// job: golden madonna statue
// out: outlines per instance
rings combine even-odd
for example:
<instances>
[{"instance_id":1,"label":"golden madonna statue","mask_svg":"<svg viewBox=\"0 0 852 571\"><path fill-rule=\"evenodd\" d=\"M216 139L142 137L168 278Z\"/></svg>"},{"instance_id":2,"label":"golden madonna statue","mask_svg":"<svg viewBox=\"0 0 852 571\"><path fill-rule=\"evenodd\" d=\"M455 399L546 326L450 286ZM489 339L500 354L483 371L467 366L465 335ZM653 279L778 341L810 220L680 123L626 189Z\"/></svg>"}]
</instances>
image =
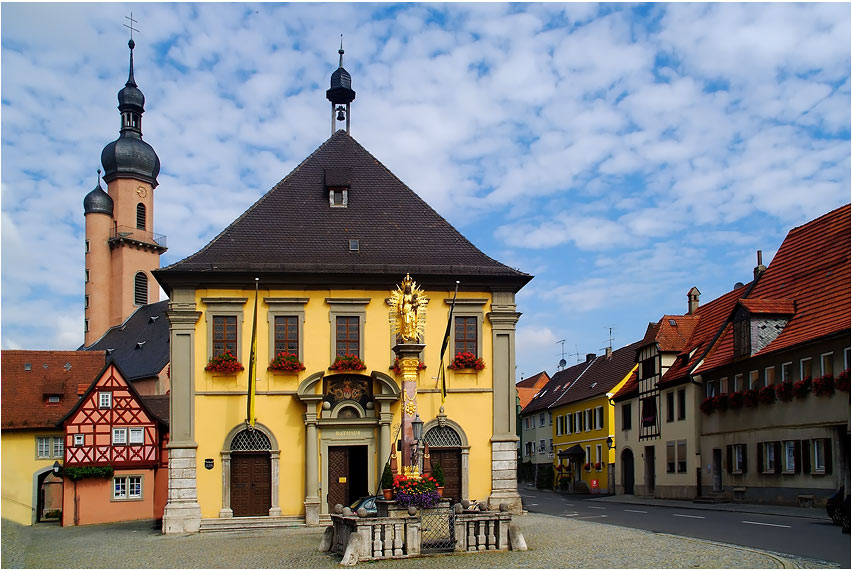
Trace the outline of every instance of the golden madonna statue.
<instances>
[{"instance_id":1,"label":"golden madonna statue","mask_svg":"<svg viewBox=\"0 0 852 571\"><path fill-rule=\"evenodd\" d=\"M417 342L419 335L425 333L426 305L430 301L407 273L400 286L398 285L386 302L391 307L390 318L393 329L399 334L402 342Z\"/></svg>"}]
</instances>

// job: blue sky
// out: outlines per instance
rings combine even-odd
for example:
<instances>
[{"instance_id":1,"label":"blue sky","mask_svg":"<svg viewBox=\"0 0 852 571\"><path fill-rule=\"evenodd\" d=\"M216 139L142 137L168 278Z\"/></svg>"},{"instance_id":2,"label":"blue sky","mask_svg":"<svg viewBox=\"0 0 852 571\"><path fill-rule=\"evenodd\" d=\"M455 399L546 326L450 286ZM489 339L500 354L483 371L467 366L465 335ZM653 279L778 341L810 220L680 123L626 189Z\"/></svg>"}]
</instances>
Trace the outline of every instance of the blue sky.
<instances>
[{"instance_id":1,"label":"blue sky","mask_svg":"<svg viewBox=\"0 0 852 571\"><path fill-rule=\"evenodd\" d=\"M360 4L2 4L2 348L75 349L83 339L83 196L95 186L101 148L118 136L117 95L128 75L126 15L136 18L135 78L146 97L143 137L157 150L162 166L155 195L155 231L169 236L163 266L197 251L330 136L326 91L341 33L357 98L352 105L352 135L484 252L537 277L518 294L517 377L556 370L563 338L567 361L576 363L576 353L602 352L612 335L615 349L642 338L648 322L687 310L686 291L697 285L705 303L751 277L759 248L768 264L787 231L850 200L850 4Z\"/></svg>"}]
</instances>

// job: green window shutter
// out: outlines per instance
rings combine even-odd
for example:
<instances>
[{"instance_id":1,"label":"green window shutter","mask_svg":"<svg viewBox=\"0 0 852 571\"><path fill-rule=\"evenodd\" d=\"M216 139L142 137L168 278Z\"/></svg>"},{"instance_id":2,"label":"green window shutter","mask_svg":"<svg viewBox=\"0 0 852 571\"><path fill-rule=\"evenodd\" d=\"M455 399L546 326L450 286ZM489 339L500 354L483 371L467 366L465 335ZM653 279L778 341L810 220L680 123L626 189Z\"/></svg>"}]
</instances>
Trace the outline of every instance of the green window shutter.
<instances>
[{"instance_id":1,"label":"green window shutter","mask_svg":"<svg viewBox=\"0 0 852 571\"><path fill-rule=\"evenodd\" d=\"M774 442L775 458L775 462L774 471L776 474L780 474L782 470L782 464L783 460L782 455L782 444L779 440Z\"/></svg>"},{"instance_id":2,"label":"green window shutter","mask_svg":"<svg viewBox=\"0 0 852 571\"><path fill-rule=\"evenodd\" d=\"M742 474L746 474L747 472L748 463L747 458L747 446L743 445L742 472Z\"/></svg>"},{"instance_id":3,"label":"green window shutter","mask_svg":"<svg viewBox=\"0 0 852 571\"><path fill-rule=\"evenodd\" d=\"M764 444L763 442L757 442L757 469L759 473L764 471L764 456L763 452Z\"/></svg>"},{"instance_id":4,"label":"green window shutter","mask_svg":"<svg viewBox=\"0 0 852 571\"><path fill-rule=\"evenodd\" d=\"M811 472L810 461L811 457L809 440L805 439L801 441L801 447L802 469L803 473L808 474Z\"/></svg>"},{"instance_id":5,"label":"green window shutter","mask_svg":"<svg viewBox=\"0 0 852 571\"><path fill-rule=\"evenodd\" d=\"M731 474L733 471L733 449L732 445L726 445L726 468L728 473Z\"/></svg>"},{"instance_id":6,"label":"green window shutter","mask_svg":"<svg viewBox=\"0 0 852 571\"><path fill-rule=\"evenodd\" d=\"M801 441L795 439L794 444L794 472L798 474L802 472L802 450Z\"/></svg>"},{"instance_id":7,"label":"green window shutter","mask_svg":"<svg viewBox=\"0 0 852 571\"><path fill-rule=\"evenodd\" d=\"M825 474L831 474L832 470L832 439L828 438L824 439L825 461Z\"/></svg>"}]
</instances>

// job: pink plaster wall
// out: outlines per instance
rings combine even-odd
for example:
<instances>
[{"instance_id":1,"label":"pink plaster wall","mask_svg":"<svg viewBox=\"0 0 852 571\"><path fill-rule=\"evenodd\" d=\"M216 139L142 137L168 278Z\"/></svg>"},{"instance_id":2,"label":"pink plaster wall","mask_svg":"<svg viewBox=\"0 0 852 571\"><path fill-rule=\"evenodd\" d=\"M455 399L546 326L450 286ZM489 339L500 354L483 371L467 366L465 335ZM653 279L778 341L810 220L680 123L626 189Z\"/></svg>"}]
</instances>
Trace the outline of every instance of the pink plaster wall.
<instances>
[{"instance_id":1,"label":"pink plaster wall","mask_svg":"<svg viewBox=\"0 0 852 571\"><path fill-rule=\"evenodd\" d=\"M75 526L75 492L77 498L76 513L78 525L84 525L155 518L162 517L162 509L159 516L155 516L156 477L154 469L134 469L130 470L116 470L115 476L128 475L141 475L143 479L142 500L112 500L112 479L89 478L76 481L66 480L64 490L62 526Z\"/></svg>"}]
</instances>

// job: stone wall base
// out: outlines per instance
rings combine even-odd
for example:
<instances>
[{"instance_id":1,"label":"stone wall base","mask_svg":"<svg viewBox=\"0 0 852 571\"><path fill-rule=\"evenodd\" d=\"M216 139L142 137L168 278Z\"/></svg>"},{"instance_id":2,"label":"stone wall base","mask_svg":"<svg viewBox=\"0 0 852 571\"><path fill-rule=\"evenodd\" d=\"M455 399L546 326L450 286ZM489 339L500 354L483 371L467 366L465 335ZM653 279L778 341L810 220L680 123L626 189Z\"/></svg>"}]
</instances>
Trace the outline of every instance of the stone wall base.
<instances>
[{"instance_id":1,"label":"stone wall base","mask_svg":"<svg viewBox=\"0 0 852 571\"><path fill-rule=\"evenodd\" d=\"M169 452L168 500L164 510L162 530L164 534L195 533L199 532L201 523L201 511L197 496L196 473L196 448L171 448Z\"/></svg>"},{"instance_id":2,"label":"stone wall base","mask_svg":"<svg viewBox=\"0 0 852 571\"><path fill-rule=\"evenodd\" d=\"M488 508L492 510L499 510L500 504L506 503L510 512L517 514L522 512L522 502L517 490L517 440L502 441L492 440L491 484L492 492L487 501Z\"/></svg>"}]
</instances>

